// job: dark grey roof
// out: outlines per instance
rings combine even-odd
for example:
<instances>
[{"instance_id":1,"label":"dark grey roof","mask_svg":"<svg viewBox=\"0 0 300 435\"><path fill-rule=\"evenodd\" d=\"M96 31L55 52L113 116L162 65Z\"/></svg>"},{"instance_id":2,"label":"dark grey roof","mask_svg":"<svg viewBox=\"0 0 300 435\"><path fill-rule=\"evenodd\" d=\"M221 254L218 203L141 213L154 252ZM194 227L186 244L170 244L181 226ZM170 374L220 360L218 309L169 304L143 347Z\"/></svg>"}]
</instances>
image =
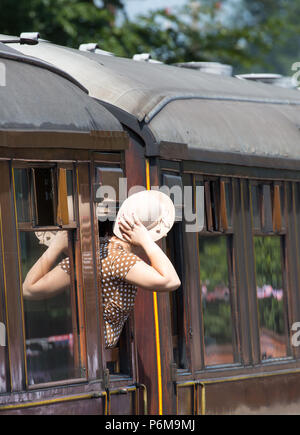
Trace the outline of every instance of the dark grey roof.
<instances>
[{"instance_id":1,"label":"dark grey roof","mask_svg":"<svg viewBox=\"0 0 300 435\"><path fill-rule=\"evenodd\" d=\"M100 131L122 131L121 123L106 109L96 102L83 91L83 86L79 87L74 79L69 78L67 74L37 59L28 58L7 46L0 44L0 63L2 75L5 71L5 84L2 79L0 90L0 129L10 129L29 130L88 132L95 130Z\"/></svg>"},{"instance_id":2,"label":"dark grey roof","mask_svg":"<svg viewBox=\"0 0 300 435\"><path fill-rule=\"evenodd\" d=\"M217 76L162 64L154 64L127 59L83 52L58 46L42 41L38 46L13 46L23 52L38 57L55 65L68 72L87 88L92 96L120 109L120 115L128 114L136 119L136 124L145 134L146 142L158 143L168 142L187 145L184 159L200 159L198 151L218 152L243 157L252 164L252 158L264 157L295 160L300 161L300 91L285 89L265 84L242 81L232 77ZM232 162L238 161L235 157Z\"/></svg>"}]
</instances>

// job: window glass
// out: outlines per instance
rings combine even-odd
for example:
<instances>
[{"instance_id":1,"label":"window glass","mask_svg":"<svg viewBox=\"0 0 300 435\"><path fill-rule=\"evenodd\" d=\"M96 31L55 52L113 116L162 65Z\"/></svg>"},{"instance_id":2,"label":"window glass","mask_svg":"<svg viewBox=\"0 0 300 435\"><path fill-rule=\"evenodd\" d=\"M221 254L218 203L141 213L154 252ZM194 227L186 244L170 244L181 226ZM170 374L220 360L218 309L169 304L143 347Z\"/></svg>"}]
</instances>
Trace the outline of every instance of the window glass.
<instances>
[{"instance_id":1,"label":"window glass","mask_svg":"<svg viewBox=\"0 0 300 435\"><path fill-rule=\"evenodd\" d=\"M225 191L226 207L226 211L228 227L231 228L232 228L233 222L232 216L233 210L233 198L232 185L231 180L230 182L226 182L224 183L225 187Z\"/></svg>"},{"instance_id":2,"label":"window glass","mask_svg":"<svg viewBox=\"0 0 300 435\"><path fill-rule=\"evenodd\" d=\"M281 217L282 229L285 229L286 227L285 210L286 205L285 188L284 184L283 184L281 185L280 186L280 199Z\"/></svg>"},{"instance_id":3,"label":"window glass","mask_svg":"<svg viewBox=\"0 0 300 435\"><path fill-rule=\"evenodd\" d=\"M283 281L282 267L281 240L279 236L255 236L254 240L256 267L257 292L260 332L260 344L262 360L284 357L287 357L287 347L286 324Z\"/></svg>"},{"instance_id":4,"label":"window glass","mask_svg":"<svg viewBox=\"0 0 300 435\"><path fill-rule=\"evenodd\" d=\"M66 171L67 191L67 197L68 205L69 219L71 222L75 221L75 212L74 197L75 199L74 193L73 176L73 172L72 170L68 170Z\"/></svg>"},{"instance_id":5,"label":"window glass","mask_svg":"<svg viewBox=\"0 0 300 435\"><path fill-rule=\"evenodd\" d=\"M96 196L95 200L97 203L96 214L99 221L99 236L102 237L112 235L113 223L116 217L120 204L120 187L119 180L124 176L123 171L119 164L110 164L96 166L95 177L95 185ZM111 375L132 375L132 359L131 348L132 342L131 321L131 315L125 324L117 344L113 349L105 349L105 354L106 366ZM99 186L104 188L99 198Z\"/></svg>"},{"instance_id":6,"label":"window glass","mask_svg":"<svg viewBox=\"0 0 300 435\"><path fill-rule=\"evenodd\" d=\"M75 235L73 231L40 230L35 226L56 226L56 213L59 208L58 202L56 178L57 168L53 167L14 169L15 193L18 224L27 222L26 231L23 226L19 224L19 238L20 272L23 291L27 378L29 385L61 381L85 376L85 351L82 345L84 341L82 328L79 328L78 321L82 326L82 320L78 311L79 297L77 293L74 247ZM75 217L73 178L73 171L64 169L65 181L65 188L60 191L60 199L71 212L71 216ZM34 215L34 220L27 221L30 214Z\"/></svg>"},{"instance_id":7,"label":"window glass","mask_svg":"<svg viewBox=\"0 0 300 435\"><path fill-rule=\"evenodd\" d=\"M31 217L30 199L29 176L29 171L26 169L14 169L14 176L15 190L17 211L18 217L18 221L23 223L24 222L30 222L32 218Z\"/></svg>"},{"instance_id":8,"label":"window glass","mask_svg":"<svg viewBox=\"0 0 300 435\"><path fill-rule=\"evenodd\" d=\"M34 168L32 170L34 194L34 200L35 205L34 209L35 213L35 224L38 226L51 226L56 225L56 220L55 216L54 203L55 192L54 187L54 170L51 168Z\"/></svg>"},{"instance_id":9,"label":"window glass","mask_svg":"<svg viewBox=\"0 0 300 435\"><path fill-rule=\"evenodd\" d=\"M98 203L97 211L97 215L99 220L104 221L108 219L114 220L118 212L120 196L119 183L120 178L123 178L123 170L118 166L97 166L96 169L95 179L96 185L95 187L96 195L95 201ZM100 186L103 190L99 190Z\"/></svg>"},{"instance_id":10,"label":"window glass","mask_svg":"<svg viewBox=\"0 0 300 435\"><path fill-rule=\"evenodd\" d=\"M228 249L227 245L229 236L217 236L209 237L199 236L200 273L202 297L204 328L205 350L205 366L227 364L234 363L233 335L233 331L231 301L231 292L229 279L228 260Z\"/></svg>"},{"instance_id":11,"label":"window glass","mask_svg":"<svg viewBox=\"0 0 300 435\"><path fill-rule=\"evenodd\" d=\"M184 328L184 321L185 317L184 306L185 306L184 299L183 286L182 285L174 292L170 292L169 296L170 298L171 318L173 349L174 360L178 368L182 369L187 368L187 363L186 346ZM182 255L183 250L182 243L182 228L180 223L175 223L168 234L166 244L167 242L167 254L175 268L182 283L182 266L183 262Z\"/></svg>"},{"instance_id":12,"label":"window glass","mask_svg":"<svg viewBox=\"0 0 300 435\"><path fill-rule=\"evenodd\" d=\"M76 302L72 282L68 287L56 294L49 295L45 293L24 297L24 309L27 365L28 381L29 385L81 377L81 365L79 349L79 340L75 314ZM55 233L47 232L20 232L21 267L23 283L28 273L46 251L53 240ZM58 258L53 267L54 268L62 258ZM69 253L73 251L70 245ZM71 260L70 267L74 267ZM74 269L70 274L74 276Z\"/></svg>"},{"instance_id":13,"label":"window glass","mask_svg":"<svg viewBox=\"0 0 300 435\"><path fill-rule=\"evenodd\" d=\"M273 230L272 212L271 191L271 186L269 185L263 185L262 188L262 228L264 232L272 232Z\"/></svg>"},{"instance_id":14,"label":"window glass","mask_svg":"<svg viewBox=\"0 0 300 435\"><path fill-rule=\"evenodd\" d=\"M220 186L218 181L211 181L210 184L210 188L211 206L213 223L213 227L214 231L219 231L220 215Z\"/></svg>"},{"instance_id":15,"label":"window glass","mask_svg":"<svg viewBox=\"0 0 300 435\"><path fill-rule=\"evenodd\" d=\"M261 230L261 224L260 203L260 190L258 185L251 185L251 196L252 206L253 228L257 230Z\"/></svg>"}]
</instances>

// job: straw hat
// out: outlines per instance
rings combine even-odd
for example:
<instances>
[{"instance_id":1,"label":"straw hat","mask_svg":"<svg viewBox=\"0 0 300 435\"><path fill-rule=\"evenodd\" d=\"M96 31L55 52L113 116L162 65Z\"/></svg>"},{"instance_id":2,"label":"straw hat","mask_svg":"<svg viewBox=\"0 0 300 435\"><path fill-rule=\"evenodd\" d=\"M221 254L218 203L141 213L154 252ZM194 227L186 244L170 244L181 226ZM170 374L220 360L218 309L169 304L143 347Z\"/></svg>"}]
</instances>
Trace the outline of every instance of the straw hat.
<instances>
[{"instance_id":1,"label":"straw hat","mask_svg":"<svg viewBox=\"0 0 300 435\"><path fill-rule=\"evenodd\" d=\"M169 196L164 193L157 190L140 191L132 195L125 200L119 210L113 231L118 238L125 240L122 235L118 223L119 218L124 214L131 218L133 211L137 216L149 232L153 240L156 241L162 238L169 232L173 225L175 220L175 208L173 203Z\"/></svg>"}]
</instances>

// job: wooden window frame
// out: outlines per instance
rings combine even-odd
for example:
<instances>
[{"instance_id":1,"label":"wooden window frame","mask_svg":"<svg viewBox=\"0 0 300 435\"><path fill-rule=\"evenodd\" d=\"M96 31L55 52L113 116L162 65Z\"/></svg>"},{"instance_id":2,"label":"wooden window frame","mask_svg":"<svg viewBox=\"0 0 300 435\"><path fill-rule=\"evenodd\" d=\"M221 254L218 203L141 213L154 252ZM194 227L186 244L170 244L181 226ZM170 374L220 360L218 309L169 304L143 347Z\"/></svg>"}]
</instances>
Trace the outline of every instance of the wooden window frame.
<instances>
[{"instance_id":1,"label":"wooden window frame","mask_svg":"<svg viewBox=\"0 0 300 435\"><path fill-rule=\"evenodd\" d=\"M118 347L112 350L110 349L105 349L103 320L102 309L102 296L101 277L99 272L99 268L97 268L97 276L98 288L101 289L99 301L99 311L101 319L101 347L103 371L106 375L107 382L117 383L124 379L128 380L128 376L133 382L137 382L137 375L136 371L137 363L137 358L135 340L135 330L134 313L131 313L125 324L121 335L119 344L125 341L126 347L123 358L126 359L128 373L110 373L106 363L110 363L118 369L120 368L120 359L122 356L122 349ZM97 258L97 263L100 264L100 259L98 254L100 246L99 241L99 224L96 214L95 187L97 185L96 180L96 167L120 167L123 172L123 177L127 176L126 172L125 157L124 152L93 152L91 156L91 180L93 188L93 203L92 207L93 211L94 227L95 240L94 245L95 258Z\"/></svg>"},{"instance_id":2,"label":"wooden window frame","mask_svg":"<svg viewBox=\"0 0 300 435\"><path fill-rule=\"evenodd\" d=\"M76 271L77 277L72 276L71 293L71 300L72 318L75 323L75 329L80 333L74 337L74 348L76 352L80 348L80 356L77 355L81 363L81 376L71 379L67 379L60 381L47 382L40 384L29 385L28 381L27 366L27 358L25 352L25 322L22 293L20 296L22 308L23 342L24 350L25 388L29 391L53 387L63 385L70 385L76 383L87 382L87 362L85 329L84 310L83 303L84 299L82 289L80 272L77 268L81 266L78 257L80 250L79 246L80 240L78 236L79 226L76 222L70 222L47 226L35 226L33 221L25 223L17 223L17 215L16 218L16 232L57 231L66 230L70 234L72 231L75 237L73 241L74 245L74 249L73 254L76 259ZM35 167L42 168L50 168L54 170L54 176L58 178L56 179L53 186L60 190L59 185L60 182L64 183L65 179L59 180L58 175L60 171L65 171L68 169L73 169L73 185L75 188L75 180L76 174L72 163L34 162L35 161L25 162L14 161L12 165L12 178L14 169L26 169L30 170ZM70 254L71 270L74 271L73 255ZM20 285L21 287L21 280L20 259L18 259L19 267ZM60 195L67 194L65 186L61 190ZM31 194L29 207L32 210L33 205L32 196ZM77 204L77 190L74 190L75 200ZM53 201L59 201L56 195ZM77 211L75 206L75 214L78 215ZM77 288L75 288L75 282L77 282ZM56 209L60 208L58 203ZM19 235L17 237L19 246ZM18 258L20 254L18 247ZM80 343L80 347L75 345ZM63 205L66 206L65 200Z\"/></svg>"},{"instance_id":3,"label":"wooden window frame","mask_svg":"<svg viewBox=\"0 0 300 435\"><path fill-rule=\"evenodd\" d=\"M260 218L261 228L259 229L252 227L252 237L280 237L280 245L281 269L283 292L284 316L285 334L287 355L283 357L263 360L261 355L260 336L259 319L258 304L257 307L257 313L258 325L257 329L258 336L255 340L259 343L258 350L258 356L260 364L271 364L277 361L282 361L282 362L291 360L293 353L290 343L289 330L290 332L290 318L289 295L290 291L287 276L287 235L288 231L286 225L284 227L283 222L287 220L282 215L282 199L280 189L284 188L284 201L285 201L283 213L286 214L287 201L286 188L286 183L283 181L271 180L251 180L249 183L251 217L253 212L252 205L252 194L251 187L254 185L259 187L259 204L260 208L259 212ZM271 209L270 211L272 219L272 230L268 231L264 229L264 193L260 186L266 186L264 185L270 186L271 204L270 203ZM255 267L255 255L253 259ZM254 248L254 239L253 241L253 250ZM253 221L253 216L251 220Z\"/></svg>"},{"instance_id":4,"label":"wooden window frame","mask_svg":"<svg viewBox=\"0 0 300 435\"><path fill-rule=\"evenodd\" d=\"M234 216L234 199L231 200L232 207L231 214L232 225L229 227L227 215L228 211L227 209L226 192L225 188L226 184L232 184L232 177L219 177L203 174L204 175L193 174L194 180L194 186L204 186L205 192L205 225L203 230L197 234L197 237L205 236L212 237L222 236L226 237L228 272L228 280L230 292L231 317L232 325L232 344L234 361L229 364L205 365L204 325L202 303L202 295L200 295L201 302L200 311L201 337L202 335L201 345L202 363L201 370L207 371L224 368L229 369L232 367L240 366L242 361L241 346L238 329L239 325L237 314L237 308L238 304L236 283L235 276L234 246L233 242L234 232L234 226L233 222ZM213 213L212 194L214 194L215 210L215 218L213 218ZM216 183L217 189L213 193L212 183ZM201 266L198 252L199 274L201 274ZM233 188L231 188L231 193L233 196Z\"/></svg>"}]
</instances>

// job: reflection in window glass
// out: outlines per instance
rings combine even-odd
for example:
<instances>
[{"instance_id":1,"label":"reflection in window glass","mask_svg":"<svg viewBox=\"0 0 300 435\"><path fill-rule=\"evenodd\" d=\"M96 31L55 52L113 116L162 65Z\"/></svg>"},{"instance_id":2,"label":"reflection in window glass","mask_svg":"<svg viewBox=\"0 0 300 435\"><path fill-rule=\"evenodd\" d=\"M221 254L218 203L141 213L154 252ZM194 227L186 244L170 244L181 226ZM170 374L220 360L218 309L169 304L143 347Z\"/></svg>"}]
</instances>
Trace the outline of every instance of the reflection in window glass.
<instances>
[{"instance_id":1,"label":"reflection in window glass","mask_svg":"<svg viewBox=\"0 0 300 435\"><path fill-rule=\"evenodd\" d=\"M261 225L260 200L260 190L258 185L252 185L251 188L252 211L253 221L253 228L256 229L260 230L261 229Z\"/></svg>"},{"instance_id":2,"label":"reflection in window glass","mask_svg":"<svg viewBox=\"0 0 300 435\"><path fill-rule=\"evenodd\" d=\"M230 229L232 226L232 218L233 204L233 200L232 183L230 182L226 182L225 185L225 191L226 207L226 211L228 226Z\"/></svg>"},{"instance_id":3,"label":"reflection in window glass","mask_svg":"<svg viewBox=\"0 0 300 435\"><path fill-rule=\"evenodd\" d=\"M120 179L123 178L123 170L119 167L107 166L96 167L96 187L97 197L99 194L98 187L102 186L104 190L100 196L96 198L96 202L98 202L97 212L97 216L102 222L108 219L112 220L116 217L119 207L120 193L119 189L120 185ZM104 195L102 198L102 194Z\"/></svg>"},{"instance_id":4,"label":"reflection in window glass","mask_svg":"<svg viewBox=\"0 0 300 435\"><path fill-rule=\"evenodd\" d=\"M227 249L227 236L204 237L199 237L200 271L204 325L205 343L205 363L207 366L212 365L229 364L234 362L233 337L233 332L230 289L228 268Z\"/></svg>"},{"instance_id":5,"label":"reflection in window glass","mask_svg":"<svg viewBox=\"0 0 300 435\"><path fill-rule=\"evenodd\" d=\"M287 341L285 323L284 292L283 287L282 269L281 248L281 238L278 236L256 236L254 240L256 267L257 293L259 314L261 355L263 360L283 357L287 356Z\"/></svg>"},{"instance_id":6,"label":"reflection in window glass","mask_svg":"<svg viewBox=\"0 0 300 435\"><path fill-rule=\"evenodd\" d=\"M80 363L78 337L78 331L75 318L72 314L75 310L75 301L72 296L73 292L71 286L64 291L52 297L40 296L37 300L34 298L24 298L24 308L27 364L28 380L29 384L36 384L76 378L80 377ZM21 261L23 282L29 271L46 250L54 234L50 233L20 232L20 241ZM61 258L56 261L61 261Z\"/></svg>"},{"instance_id":7,"label":"reflection in window glass","mask_svg":"<svg viewBox=\"0 0 300 435\"><path fill-rule=\"evenodd\" d=\"M49 226L56 225L54 209L54 177L52 168L35 168L31 170L33 175L33 180L35 204L35 222L37 226Z\"/></svg>"},{"instance_id":8,"label":"reflection in window glass","mask_svg":"<svg viewBox=\"0 0 300 435\"><path fill-rule=\"evenodd\" d=\"M263 185L262 188L262 227L264 232L272 232L273 230L272 213L271 190L270 185Z\"/></svg>"},{"instance_id":9,"label":"reflection in window glass","mask_svg":"<svg viewBox=\"0 0 300 435\"><path fill-rule=\"evenodd\" d=\"M30 212L30 208L29 201L30 203L29 186L29 173L27 169L15 169L14 172L15 194L16 198L17 213L19 222L31 222Z\"/></svg>"}]
</instances>

